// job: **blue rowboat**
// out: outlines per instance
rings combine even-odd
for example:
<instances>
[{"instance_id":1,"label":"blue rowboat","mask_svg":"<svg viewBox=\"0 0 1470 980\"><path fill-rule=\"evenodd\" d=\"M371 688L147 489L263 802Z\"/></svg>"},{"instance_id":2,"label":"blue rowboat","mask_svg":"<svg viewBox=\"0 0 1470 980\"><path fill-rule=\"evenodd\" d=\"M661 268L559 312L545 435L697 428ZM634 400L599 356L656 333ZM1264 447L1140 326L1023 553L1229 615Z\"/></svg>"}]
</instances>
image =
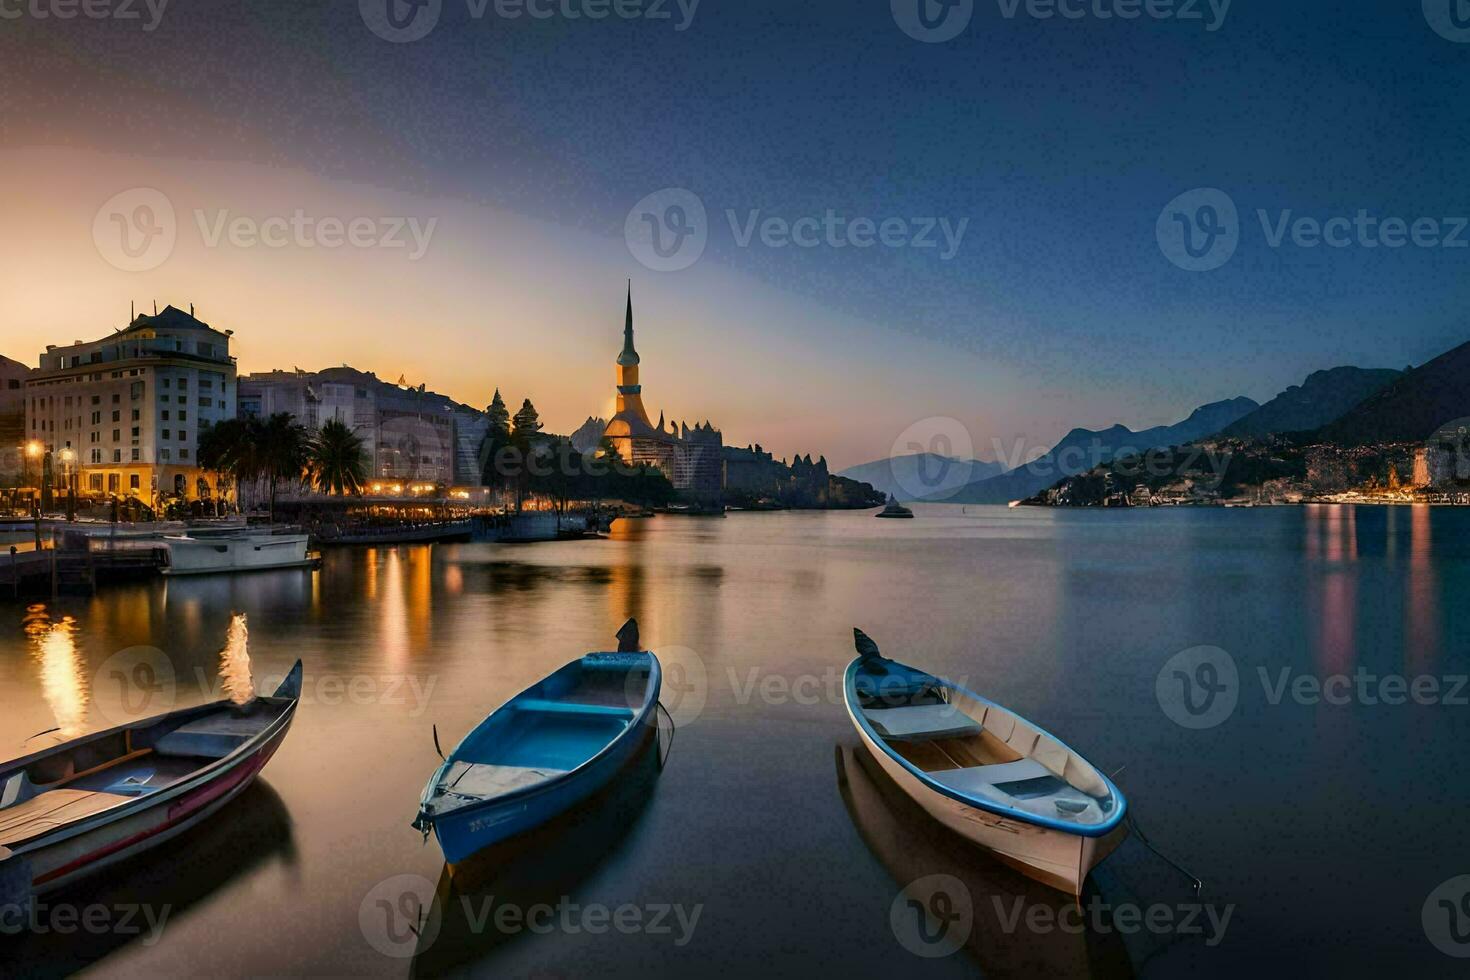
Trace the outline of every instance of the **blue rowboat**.
<instances>
[{"instance_id":1,"label":"blue rowboat","mask_svg":"<svg viewBox=\"0 0 1470 980\"><path fill-rule=\"evenodd\" d=\"M859 656L846 669L844 688L846 709L864 744L895 783L937 820L1031 878L1079 897L1089 872L1121 843L1127 834L1125 798L1109 778L1060 740L1013 712L947 680L882 656L871 639L854 629Z\"/></svg>"},{"instance_id":2,"label":"blue rowboat","mask_svg":"<svg viewBox=\"0 0 1470 980\"><path fill-rule=\"evenodd\" d=\"M539 825L590 796L616 776L656 724L662 669L653 653L639 650L637 623L630 619L618 633L619 651L586 654L527 689L491 714L457 745L426 785L413 826L426 835L433 831L452 870L480 850Z\"/></svg>"},{"instance_id":3,"label":"blue rowboat","mask_svg":"<svg viewBox=\"0 0 1470 980\"><path fill-rule=\"evenodd\" d=\"M285 739L302 694L302 664L298 660L273 696L254 698L242 706L226 700L170 712L71 740L17 760L0 763L0 914L28 907L30 899L173 839L226 806L251 784Z\"/></svg>"}]
</instances>

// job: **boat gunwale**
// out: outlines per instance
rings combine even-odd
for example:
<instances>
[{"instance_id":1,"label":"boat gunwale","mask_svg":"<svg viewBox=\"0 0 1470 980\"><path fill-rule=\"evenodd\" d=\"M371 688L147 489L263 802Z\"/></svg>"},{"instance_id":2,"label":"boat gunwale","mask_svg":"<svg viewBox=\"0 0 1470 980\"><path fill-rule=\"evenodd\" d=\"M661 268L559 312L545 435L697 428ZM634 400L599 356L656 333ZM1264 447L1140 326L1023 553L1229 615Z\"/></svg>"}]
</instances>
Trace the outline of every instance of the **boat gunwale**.
<instances>
[{"instance_id":1,"label":"boat gunwale","mask_svg":"<svg viewBox=\"0 0 1470 980\"><path fill-rule=\"evenodd\" d=\"M1095 771L1117 801L1117 810L1105 822L1088 825L1064 822L1047 816L1013 808L999 802L970 796L942 784L892 749L866 718L856 696L855 678L864 658L856 657L849 665L844 676L844 700L850 716L872 743L881 747L884 754L920 780L927 789L971 807L1072 836L1101 838L1114 831L1123 820L1128 808L1126 797L1107 775L1087 758L1061 739L1008 707L1001 705L939 675L919 670L948 689L959 692L985 705L998 708L1025 722L1040 734L1051 738L1068 751L1084 761ZM884 658L901 666L908 667L900 662Z\"/></svg>"},{"instance_id":2,"label":"boat gunwale","mask_svg":"<svg viewBox=\"0 0 1470 980\"><path fill-rule=\"evenodd\" d=\"M296 697L261 697L256 700L268 702L285 702L286 706L267 726L224 756L211 760L185 778L156 792L131 798L90 814L78 821L60 826L34 838L7 846L13 854L23 854L89 833L102 827L172 801L229 772L254 756L290 725L300 701L299 693ZM56 754L69 747L102 739L108 736L161 723L174 717L205 716L215 709L235 706L228 698L162 713L75 739L6 763L0 771L7 778L43 758ZM302 669L299 659L287 679Z\"/></svg>"},{"instance_id":3,"label":"boat gunwale","mask_svg":"<svg viewBox=\"0 0 1470 980\"><path fill-rule=\"evenodd\" d=\"M424 804L432 799L444 773L453 765L462 748L496 717L530 695L537 688L561 672L580 665L585 657L596 653L583 655L538 680L493 710L462 738L435 771L421 796L416 826L435 827L441 818L456 818L511 802L518 803L542 793L554 790L586 771L636 732L640 732L649 715L656 710L658 699L655 692L661 690L661 664L653 651L638 651L648 657L651 665L643 703L623 729L605 743L598 751L576 767L530 785L517 788L446 811L442 814L425 812Z\"/></svg>"}]
</instances>

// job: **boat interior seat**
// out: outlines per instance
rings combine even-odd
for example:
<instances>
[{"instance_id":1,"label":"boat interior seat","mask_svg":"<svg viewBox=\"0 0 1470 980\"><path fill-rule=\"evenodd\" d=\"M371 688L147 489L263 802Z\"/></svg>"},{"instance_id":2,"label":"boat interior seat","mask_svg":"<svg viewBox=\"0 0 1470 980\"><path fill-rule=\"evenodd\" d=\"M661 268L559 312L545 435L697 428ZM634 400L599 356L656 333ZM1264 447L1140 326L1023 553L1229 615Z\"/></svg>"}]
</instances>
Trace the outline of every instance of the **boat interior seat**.
<instances>
[{"instance_id":1,"label":"boat interior seat","mask_svg":"<svg viewBox=\"0 0 1470 980\"><path fill-rule=\"evenodd\" d=\"M153 746L155 752L161 755L203 758L222 758L230 754L261 731L262 727L259 718L237 718L228 712L222 712L200 718L179 727L160 737Z\"/></svg>"},{"instance_id":2,"label":"boat interior seat","mask_svg":"<svg viewBox=\"0 0 1470 980\"><path fill-rule=\"evenodd\" d=\"M629 720L633 719L635 712L630 707L622 706L528 698L516 702L516 709L524 711L609 716Z\"/></svg>"},{"instance_id":3,"label":"boat interior seat","mask_svg":"<svg viewBox=\"0 0 1470 980\"><path fill-rule=\"evenodd\" d=\"M980 735L984 727L950 703L928 705L915 705L878 709L864 709L864 715L877 732L886 739L897 741L926 741Z\"/></svg>"},{"instance_id":4,"label":"boat interior seat","mask_svg":"<svg viewBox=\"0 0 1470 980\"><path fill-rule=\"evenodd\" d=\"M111 793L69 789L57 789L44 792L28 800L0 810L0 846L11 846L34 839L81 818L129 801L130 797Z\"/></svg>"},{"instance_id":5,"label":"boat interior seat","mask_svg":"<svg viewBox=\"0 0 1470 980\"><path fill-rule=\"evenodd\" d=\"M1034 760L1028 758L1012 762L933 772L928 774L931 779L944 786L963 792L970 793L1004 784L1012 784L1034 779L1053 777L1052 773Z\"/></svg>"}]
</instances>

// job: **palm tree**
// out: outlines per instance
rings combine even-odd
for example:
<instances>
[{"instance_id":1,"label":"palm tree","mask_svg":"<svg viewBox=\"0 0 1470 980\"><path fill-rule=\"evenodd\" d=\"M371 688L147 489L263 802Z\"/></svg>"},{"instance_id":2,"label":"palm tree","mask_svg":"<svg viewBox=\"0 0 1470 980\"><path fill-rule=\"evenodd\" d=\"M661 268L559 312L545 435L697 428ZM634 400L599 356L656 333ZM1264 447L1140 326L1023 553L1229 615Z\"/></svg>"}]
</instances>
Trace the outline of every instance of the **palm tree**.
<instances>
[{"instance_id":1,"label":"palm tree","mask_svg":"<svg viewBox=\"0 0 1470 980\"><path fill-rule=\"evenodd\" d=\"M319 490L331 494L359 494L368 476L364 450L364 440L343 422L335 418L325 422L308 447L309 465L313 484Z\"/></svg>"},{"instance_id":2,"label":"palm tree","mask_svg":"<svg viewBox=\"0 0 1470 980\"><path fill-rule=\"evenodd\" d=\"M238 503L238 491L257 480L263 474L256 429L257 419L224 419L200 431L197 454L200 467L229 479L236 486Z\"/></svg>"},{"instance_id":3,"label":"palm tree","mask_svg":"<svg viewBox=\"0 0 1470 980\"><path fill-rule=\"evenodd\" d=\"M307 472L309 437L306 429L289 413L277 413L262 421L251 419L251 430L257 441L261 474L268 480L269 494L269 520L274 521L274 506L278 482L284 479L294 479L299 483L304 481Z\"/></svg>"}]
</instances>

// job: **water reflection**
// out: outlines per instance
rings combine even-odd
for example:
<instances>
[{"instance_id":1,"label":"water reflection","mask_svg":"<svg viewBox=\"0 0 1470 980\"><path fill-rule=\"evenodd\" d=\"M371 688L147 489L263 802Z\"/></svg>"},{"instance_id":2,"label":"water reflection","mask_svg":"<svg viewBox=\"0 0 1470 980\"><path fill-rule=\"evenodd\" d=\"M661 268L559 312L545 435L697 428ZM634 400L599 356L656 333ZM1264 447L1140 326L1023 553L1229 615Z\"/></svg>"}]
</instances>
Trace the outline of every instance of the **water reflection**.
<instances>
[{"instance_id":1,"label":"water reflection","mask_svg":"<svg viewBox=\"0 0 1470 980\"><path fill-rule=\"evenodd\" d=\"M67 615L54 622L43 605L28 606L24 627L32 645L32 653L40 672L43 696L53 712L57 732L63 740L78 737L85 731L89 699L88 679L76 642L74 620Z\"/></svg>"},{"instance_id":2,"label":"water reflection","mask_svg":"<svg viewBox=\"0 0 1470 980\"><path fill-rule=\"evenodd\" d=\"M244 614L234 614L227 633L226 645L220 652L219 671L223 692L234 704L243 705L250 701L255 695L248 649L248 631Z\"/></svg>"},{"instance_id":3,"label":"water reflection","mask_svg":"<svg viewBox=\"0 0 1470 980\"><path fill-rule=\"evenodd\" d=\"M1309 600L1313 613L1313 658L1322 676L1349 673L1357 658L1359 559L1357 508L1351 505L1308 505L1305 509L1305 551L1308 559L1315 559L1319 568L1307 577L1310 584Z\"/></svg>"},{"instance_id":4,"label":"water reflection","mask_svg":"<svg viewBox=\"0 0 1470 980\"><path fill-rule=\"evenodd\" d=\"M1410 541L1405 580L1405 656L1410 673L1425 673L1431 668L1441 641L1439 626L1441 613L1438 600L1438 577L1433 553L1432 536L1433 507L1413 505L1410 509Z\"/></svg>"},{"instance_id":5,"label":"water reflection","mask_svg":"<svg viewBox=\"0 0 1470 980\"><path fill-rule=\"evenodd\" d=\"M619 848L645 811L659 773L659 737L651 732L641 749L609 786L574 810L541 827L483 851L451 874L445 866L434 899L443 920L439 934L416 951L412 971L415 975L436 976L481 961L493 951L526 935L524 929L506 933L496 928L495 910L505 907L555 906L565 897L575 902L579 893Z\"/></svg>"},{"instance_id":6,"label":"water reflection","mask_svg":"<svg viewBox=\"0 0 1470 980\"><path fill-rule=\"evenodd\" d=\"M1075 926L1035 931L1024 925L1037 908L1045 910L1045 922L1068 922L1074 908L1073 899L1009 869L939 825L880 770L863 747L839 744L836 748L837 777L843 801L864 842L892 876L896 884L894 893L926 877L940 874L957 877L967 890L974 923L965 946L987 977L1097 978L1134 976L1128 954L1116 929L1078 931ZM873 901L882 907L886 897L877 895ZM1089 893L1097 886L1090 880Z\"/></svg>"}]
</instances>

